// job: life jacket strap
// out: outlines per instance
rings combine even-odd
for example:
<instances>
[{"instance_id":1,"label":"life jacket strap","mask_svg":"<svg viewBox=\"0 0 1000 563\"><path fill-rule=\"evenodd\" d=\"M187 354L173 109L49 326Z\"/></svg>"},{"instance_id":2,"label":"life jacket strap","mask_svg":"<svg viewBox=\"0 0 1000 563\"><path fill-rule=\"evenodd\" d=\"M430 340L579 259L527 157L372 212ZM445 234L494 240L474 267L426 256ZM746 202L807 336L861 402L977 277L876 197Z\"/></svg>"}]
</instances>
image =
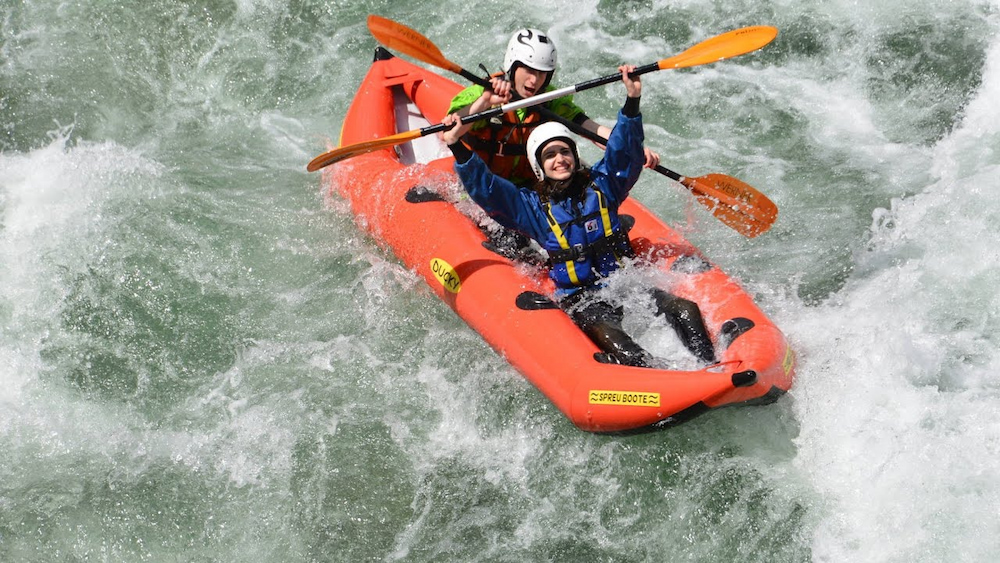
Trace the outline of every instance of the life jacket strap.
<instances>
[{"instance_id":1,"label":"life jacket strap","mask_svg":"<svg viewBox=\"0 0 1000 563\"><path fill-rule=\"evenodd\" d=\"M631 246L629 238L625 231L621 230L608 237L602 238L586 246L578 244L568 248L548 251L550 265L567 262L582 261L589 257L594 258L602 254L610 253L618 258L625 257L634 257L634 251Z\"/></svg>"}]
</instances>

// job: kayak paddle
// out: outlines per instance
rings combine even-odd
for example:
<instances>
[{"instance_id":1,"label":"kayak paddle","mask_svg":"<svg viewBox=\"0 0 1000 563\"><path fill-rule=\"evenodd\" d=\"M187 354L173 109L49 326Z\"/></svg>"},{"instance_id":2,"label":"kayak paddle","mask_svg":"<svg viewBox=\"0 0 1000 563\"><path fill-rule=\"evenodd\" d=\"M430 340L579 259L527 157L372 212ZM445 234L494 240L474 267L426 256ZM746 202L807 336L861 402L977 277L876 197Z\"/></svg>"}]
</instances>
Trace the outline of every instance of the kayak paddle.
<instances>
[{"instance_id":1,"label":"kayak paddle","mask_svg":"<svg viewBox=\"0 0 1000 563\"><path fill-rule=\"evenodd\" d=\"M677 55L636 68L632 75L636 76L655 71L694 66L715 62L755 50L773 40L777 33L776 28L765 26L755 26L728 32L702 42ZM440 123L434 125L344 147L337 148L317 156L307 166L307 171L313 171L348 158L397 145L448 129L447 125ZM460 124L465 124L540 104L578 92L615 82L621 79L621 74L613 74L551 91L463 117Z\"/></svg>"},{"instance_id":2,"label":"kayak paddle","mask_svg":"<svg viewBox=\"0 0 1000 563\"><path fill-rule=\"evenodd\" d=\"M748 238L752 238L767 231L776 220L778 208L769 198L745 182L724 174L712 174L690 178L659 165L653 170L681 184L695 195L697 201L706 207L722 222ZM485 88L491 87L486 79L471 73L458 64L448 60L431 40L412 28L380 16L370 15L368 19L368 29L378 41L388 48L405 54L426 63L459 75ZM753 50L764 46L776 37L777 29L766 26L758 26L734 31L711 38L689 49L674 59L686 56L688 65L693 61L712 59L720 55L733 56L736 47L728 47L735 42L743 43L742 49ZM606 144L607 139L545 108L538 109L547 119L559 121L578 134L602 145Z\"/></svg>"}]
</instances>

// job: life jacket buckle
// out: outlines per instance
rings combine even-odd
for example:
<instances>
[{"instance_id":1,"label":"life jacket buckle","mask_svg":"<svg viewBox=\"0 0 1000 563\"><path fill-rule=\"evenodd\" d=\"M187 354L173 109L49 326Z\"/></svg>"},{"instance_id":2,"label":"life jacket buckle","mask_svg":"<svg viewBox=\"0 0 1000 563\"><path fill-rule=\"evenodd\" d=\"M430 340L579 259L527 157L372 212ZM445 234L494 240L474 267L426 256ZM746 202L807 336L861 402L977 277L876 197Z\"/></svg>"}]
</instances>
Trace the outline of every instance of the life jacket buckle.
<instances>
[{"instance_id":1,"label":"life jacket buckle","mask_svg":"<svg viewBox=\"0 0 1000 563\"><path fill-rule=\"evenodd\" d=\"M503 141L497 141L497 148L496 155L499 156L503 157L507 156L505 153L505 147L509 144Z\"/></svg>"},{"instance_id":2,"label":"life jacket buckle","mask_svg":"<svg viewBox=\"0 0 1000 563\"><path fill-rule=\"evenodd\" d=\"M584 262L586 259L586 255L584 252L584 245L579 243L573 245L574 252L577 256L576 261L579 262Z\"/></svg>"}]
</instances>

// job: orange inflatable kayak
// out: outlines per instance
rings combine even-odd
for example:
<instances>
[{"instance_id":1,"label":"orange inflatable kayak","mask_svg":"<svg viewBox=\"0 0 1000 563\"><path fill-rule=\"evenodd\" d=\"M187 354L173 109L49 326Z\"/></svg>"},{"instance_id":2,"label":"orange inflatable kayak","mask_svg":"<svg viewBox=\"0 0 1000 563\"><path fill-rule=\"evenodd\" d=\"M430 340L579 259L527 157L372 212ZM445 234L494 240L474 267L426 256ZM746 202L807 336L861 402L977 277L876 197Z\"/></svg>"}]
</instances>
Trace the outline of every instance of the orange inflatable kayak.
<instances>
[{"instance_id":1,"label":"orange inflatable kayak","mask_svg":"<svg viewBox=\"0 0 1000 563\"><path fill-rule=\"evenodd\" d=\"M601 433L633 433L669 427L721 406L771 403L791 388L796 359L784 336L736 282L702 256L698 250L634 199L627 199L619 211L635 219L630 235L637 253L669 273L673 282L668 291L699 303L720 362L691 372L600 363L599 350L548 297L554 289L544 269L514 262L486 248L483 231L441 193L458 190L451 154L435 134L398 145L345 159L323 169L324 187L348 201L358 224L380 242L388 246L404 264L424 278L432 290L580 429ZM374 61L345 116L339 144L344 147L440 123L453 96L462 89L457 83L378 49Z\"/></svg>"}]
</instances>

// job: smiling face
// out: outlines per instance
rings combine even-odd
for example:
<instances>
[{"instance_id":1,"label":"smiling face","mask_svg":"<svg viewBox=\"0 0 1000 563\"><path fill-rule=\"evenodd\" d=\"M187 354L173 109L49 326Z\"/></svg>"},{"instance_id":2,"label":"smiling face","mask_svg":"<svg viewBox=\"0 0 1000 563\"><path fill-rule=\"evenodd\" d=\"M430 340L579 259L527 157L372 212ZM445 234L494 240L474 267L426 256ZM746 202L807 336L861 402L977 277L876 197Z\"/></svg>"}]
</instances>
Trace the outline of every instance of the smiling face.
<instances>
[{"instance_id":1,"label":"smiling face","mask_svg":"<svg viewBox=\"0 0 1000 563\"><path fill-rule=\"evenodd\" d=\"M514 87L517 93L523 98L528 98L542 92L542 89L550 73L534 69L521 64L516 67L514 74Z\"/></svg>"},{"instance_id":2,"label":"smiling face","mask_svg":"<svg viewBox=\"0 0 1000 563\"><path fill-rule=\"evenodd\" d=\"M540 153L540 160L543 172L546 177L556 181L564 181L570 178L577 167L577 165L574 153L568 144L564 141L555 139L544 146Z\"/></svg>"}]
</instances>

